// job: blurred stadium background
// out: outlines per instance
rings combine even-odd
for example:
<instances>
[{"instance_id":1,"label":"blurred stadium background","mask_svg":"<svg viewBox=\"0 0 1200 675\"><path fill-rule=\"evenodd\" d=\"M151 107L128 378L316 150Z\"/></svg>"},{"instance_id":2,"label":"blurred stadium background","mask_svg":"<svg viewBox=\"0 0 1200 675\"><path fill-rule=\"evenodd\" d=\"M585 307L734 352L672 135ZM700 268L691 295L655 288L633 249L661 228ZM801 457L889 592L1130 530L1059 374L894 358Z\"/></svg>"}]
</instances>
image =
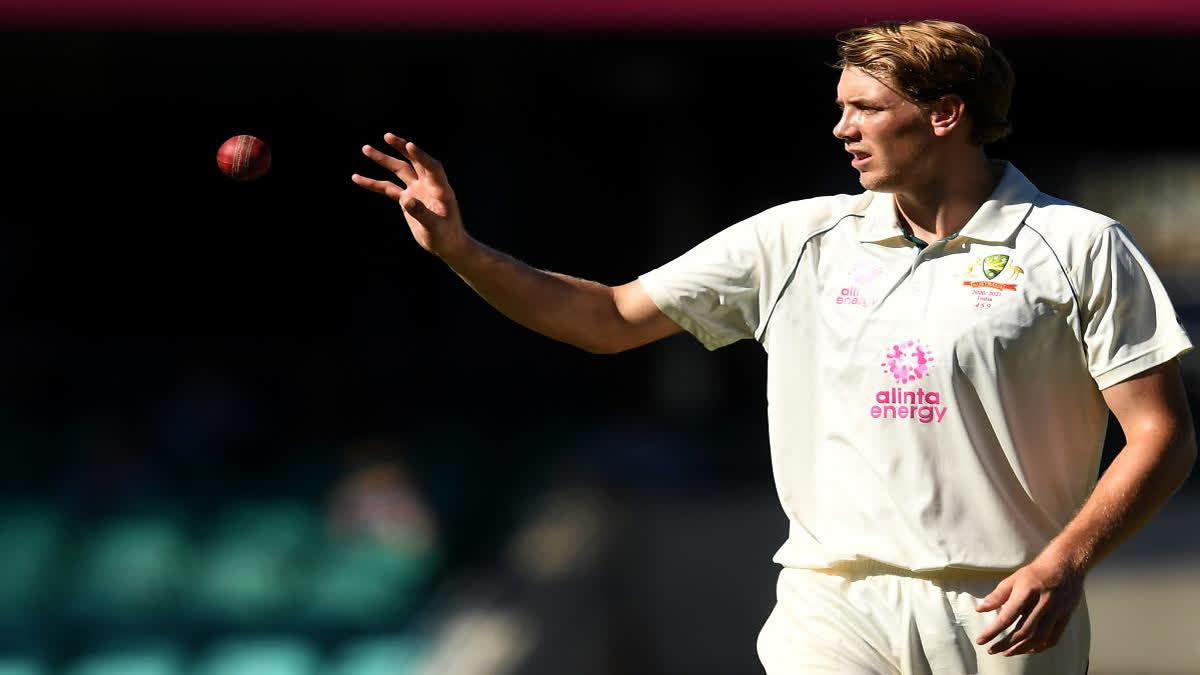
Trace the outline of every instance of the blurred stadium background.
<instances>
[{"instance_id":1,"label":"blurred stadium background","mask_svg":"<svg viewBox=\"0 0 1200 675\"><path fill-rule=\"evenodd\" d=\"M0 675L738 674L759 672L753 641L774 600L771 555L787 528L775 502L766 444L763 355L750 343L709 354L683 335L620 357L589 356L511 325L412 243L395 206L350 184L350 173L380 174L358 151L390 129L417 141L445 162L474 235L537 266L621 284L740 218L790 199L860 189L833 137L834 31L868 22L935 15L962 20L991 35L1016 68L1015 136L993 147L1045 190L1125 221L1162 274L1193 337L1200 336L1200 146L1189 104L1200 91L1193 67L1200 8L1185 2L1096 7L1079 3L947 11L928 3L827 6L775 3L586 3L552 9L533 1L406 6L372 2L1 2L0 76L6 133L0 255ZM1194 477L1162 515L1090 576L1094 674L1200 673L1199 489ZM216 172L215 148L235 133L257 134L272 146L275 166L260 182L238 185ZM1200 359L1184 359L1192 402L1200 401ZM1114 428L1105 461L1122 443Z\"/></svg>"}]
</instances>

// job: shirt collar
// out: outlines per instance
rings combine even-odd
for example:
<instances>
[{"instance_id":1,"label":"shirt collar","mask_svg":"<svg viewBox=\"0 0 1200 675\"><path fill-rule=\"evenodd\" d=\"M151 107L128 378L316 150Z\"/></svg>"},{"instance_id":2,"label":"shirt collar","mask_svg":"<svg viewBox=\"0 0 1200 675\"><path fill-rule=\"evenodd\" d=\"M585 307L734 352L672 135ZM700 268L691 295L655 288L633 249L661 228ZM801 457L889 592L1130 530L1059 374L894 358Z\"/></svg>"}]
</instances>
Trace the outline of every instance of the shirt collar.
<instances>
[{"instance_id":1,"label":"shirt collar","mask_svg":"<svg viewBox=\"0 0 1200 675\"><path fill-rule=\"evenodd\" d=\"M1009 162L1002 162L1003 172L1000 182L989 197L958 233L958 237L965 237L977 241L998 243L1007 241L1022 223L1029 212L1039 191L1026 177ZM865 242L880 242L895 238L903 238L903 231L899 223L891 193L868 192L869 199L860 209L859 215L863 216L858 227L858 240Z\"/></svg>"}]
</instances>

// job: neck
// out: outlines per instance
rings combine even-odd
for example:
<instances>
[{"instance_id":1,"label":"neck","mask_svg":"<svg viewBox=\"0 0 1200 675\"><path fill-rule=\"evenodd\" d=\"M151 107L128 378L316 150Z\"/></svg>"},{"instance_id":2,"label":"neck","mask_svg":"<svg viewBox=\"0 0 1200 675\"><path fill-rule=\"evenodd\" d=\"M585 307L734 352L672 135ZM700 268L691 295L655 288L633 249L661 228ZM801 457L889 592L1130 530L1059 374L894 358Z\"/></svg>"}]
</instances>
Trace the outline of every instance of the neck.
<instances>
[{"instance_id":1,"label":"neck","mask_svg":"<svg viewBox=\"0 0 1200 675\"><path fill-rule=\"evenodd\" d=\"M940 172L929 182L913 189L895 193L896 209L902 223L906 224L914 235L929 243L946 238L959 232L994 190L1000 179L1000 173L997 167L991 164L980 149L971 160L949 164L955 169Z\"/></svg>"}]
</instances>

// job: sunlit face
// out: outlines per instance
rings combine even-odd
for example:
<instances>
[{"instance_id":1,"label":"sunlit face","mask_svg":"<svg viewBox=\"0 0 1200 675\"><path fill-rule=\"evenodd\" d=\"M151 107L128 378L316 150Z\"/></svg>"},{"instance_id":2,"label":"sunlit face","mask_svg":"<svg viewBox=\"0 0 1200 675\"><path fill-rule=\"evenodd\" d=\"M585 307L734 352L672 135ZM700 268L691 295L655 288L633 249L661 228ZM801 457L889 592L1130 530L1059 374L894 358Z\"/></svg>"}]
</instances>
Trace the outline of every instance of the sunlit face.
<instances>
[{"instance_id":1,"label":"sunlit face","mask_svg":"<svg viewBox=\"0 0 1200 675\"><path fill-rule=\"evenodd\" d=\"M927 173L936 163L931 156L931 147L934 137L928 118L918 106L861 69L848 67L843 69L837 88L837 104L841 111L840 119L833 129L833 133L853 156L851 165L860 172L860 182L865 189L883 192L899 192L924 182Z\"/></svg>"}]
</instances>

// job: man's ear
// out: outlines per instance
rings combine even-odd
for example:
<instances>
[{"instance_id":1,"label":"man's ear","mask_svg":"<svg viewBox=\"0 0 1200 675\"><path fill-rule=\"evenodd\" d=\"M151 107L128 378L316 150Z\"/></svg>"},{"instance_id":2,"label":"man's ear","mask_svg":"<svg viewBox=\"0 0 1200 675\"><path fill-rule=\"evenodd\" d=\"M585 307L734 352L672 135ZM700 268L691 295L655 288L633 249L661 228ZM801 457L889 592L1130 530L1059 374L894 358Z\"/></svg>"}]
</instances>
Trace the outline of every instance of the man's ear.
<instances>
[{"instance_id":1,"label":"man's ear","mask_svg":"<svg viewBox=\"0 0 1200 675\"><path fill-rule=\"evenodd\" d=\"M928 106L930 121L934 134L938 136L947 136L955 129L965 125L965 103L959 95L950 94L943 97Z\"/></svg>"}]
</instances>

